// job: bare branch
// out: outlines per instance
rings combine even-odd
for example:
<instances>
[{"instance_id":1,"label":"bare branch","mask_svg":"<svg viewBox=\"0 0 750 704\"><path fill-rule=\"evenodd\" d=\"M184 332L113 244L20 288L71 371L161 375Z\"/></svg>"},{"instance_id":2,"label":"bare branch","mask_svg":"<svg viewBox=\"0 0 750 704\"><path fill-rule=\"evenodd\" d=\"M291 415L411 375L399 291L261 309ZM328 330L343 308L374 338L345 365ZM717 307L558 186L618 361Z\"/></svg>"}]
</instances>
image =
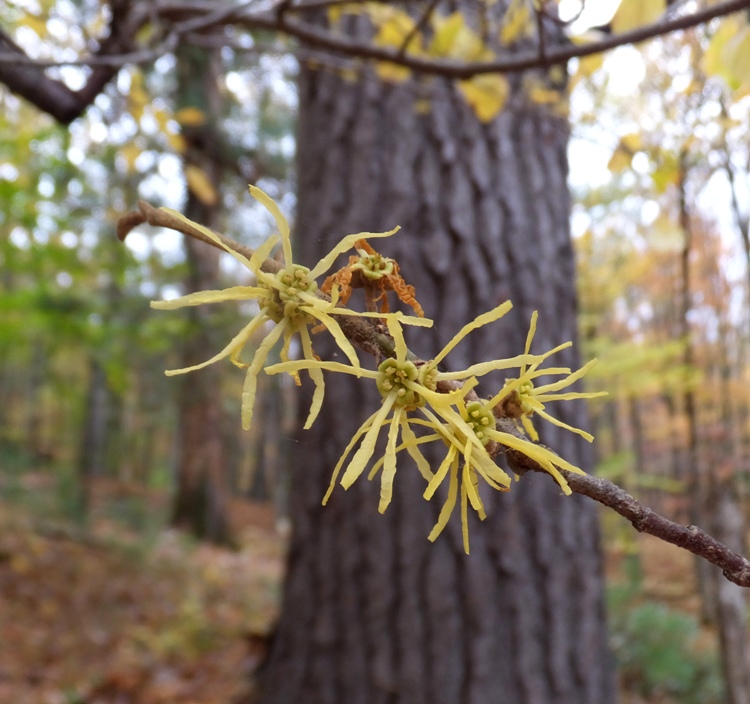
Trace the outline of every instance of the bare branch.
<instances>
[{"instance_id":1,"label":"bare branch","mask_svg":"<svg viewBox=\"0 0 750 704\"><path fill-rule=\"evenodd\" d=\"M398 54L401 56L405 55L411 42L414 38L422 29L433 13L439 0L431 0L404 39L398 50Z\"/></svg>"},{"instance_id":2,"label":"bare branch","mask_svg":"<svg viewBox=\"0 0 750 704\"><path fill-rule=\"evenodd\" d=\"M637 531L647 533L686 550L721 568L725 577L730 581L743 587L750 587L750 561L732 550L696 526L678 524L656 513L644 506L622 489L605 479L588 475L580 475L561 469L572 491L587 496L612 509L629 521Z\"/></svg>"},{"instance_id":3,"label":"bare branch","mask_svg":"<svg viewBox=\"0 0 750 704\"><path fill-rule=\"evenodd\" d=\"M234 24L250 30L257 29L282 32L311 46L353 58L363 58L399 64L418 73L444 76L448 78L466 79L479 74L517 72L535 68L543 68L566 62L571 59L599 53L624 45L636 43L676 31L685 30L718 18L750 8L750 0L728 0L699 11L665 20L583 45L567 45L551 48L541 57L538 48L489 61L467 62L410 55L397 49L366 44L328 31L324 28L288 18L289 14L308 8L333 4L329 2L304 5L289 5L280 16L275 11L248 12L245 4L217 10L215 5L210 3L192 5L166 4L159 9L160 17L167 19L189 15L195 20L174 24L172 33L181 36L195 26L207 30L218 25ZM91 57L74 60L46 61L33 59L12 51L0 52L0 63L26 64L39 67L62 66L121 66L126 63L141 63L153 60L159 49L151 49L144 53L138 52L117 55L112 52L99 52ZM160 49L166 53L166 43ZM210 23L207 19L209 15L214 18Z\"/></svg>"},{"instance_id":4,"label":"bare branch","mask_svg":"<svg viewBox=\"0 0 750 704\"><path fill-rule=\"evenodd\" d=\"M679 524L664 517L639 503L635 498L619 487L606 479L586 474L579 474L563 469L559 470L574 493L586 496L613 510L628 520L637 531L649 534L690 552L721 568L726 578L742 587L750 587L750 562L745 558L696 526ZM550 476L546 470L519 452L508 450L505 454L511 469L521 476L528 471L535 471ZM506 419L498 419L498 425L504 431L522 437L515 426Z\"/></svg>"},{"instance_id":5,"label":"bare branch","mask_svg":"<svg viewBox=\"0 0 750 704\"><path fill-rule=\"evenodd\" d=\"M750 8L750 0L730 0L694 13L645 26L598 41L583 45L567 45L551 49L541 58L536 49L491 61L465 62L398 54L398 50L362 44L344 37L337 36L317 27L287 20L278 29L313 46L354 57L374 59L398 64L420 73L444 76L449 78L464 79L480 74L517 72L535 68L542 68L566 62L570 59L600 53L620 46L639 42L676 31L688 29L716 18Z\"/></svg>"},{"instance_id":6,"label":"bare branch","mask_svg":"<svg viewBox=\"0 0 750 704\"><path fill-rule=\"evenodd\" d=\"M0 82L4 83L10 90L25 98L43 111L51 115L61 123L67 124L80 114L80 101L78 95L64 84L47 76L34 65L30 65L24 52L0 28ZM5 56L10 60L1 60Z\"/></svg>"}]
</instances>

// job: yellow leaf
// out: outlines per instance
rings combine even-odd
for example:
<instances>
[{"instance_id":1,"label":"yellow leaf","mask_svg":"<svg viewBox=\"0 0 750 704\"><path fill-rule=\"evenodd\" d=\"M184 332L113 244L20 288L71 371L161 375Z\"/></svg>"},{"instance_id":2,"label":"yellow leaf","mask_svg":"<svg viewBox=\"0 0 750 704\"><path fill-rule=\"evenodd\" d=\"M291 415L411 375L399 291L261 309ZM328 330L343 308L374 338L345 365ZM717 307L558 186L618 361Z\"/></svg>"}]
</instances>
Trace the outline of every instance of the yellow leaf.
<instances>
[{"instance_id":1,"label":"yellow leaf","mask_svg":"<svg viewBox=\"0 0 750 704\"><path fill-rule=\"evenodd\" d=\"M604 53L600 53L579 58L578 65L576 73L576 77L589 77L592 75L602 67L604 60Z\"/></svg>"},{"instance_id":2,"label":"yellow leaf","mask_svg":"<svg viewBox=\"0 0 750 704\"><path fill-rule=\"evenodd\" d=\"M441 57L450 55L450 50L455 40L456 36L464 24L463 15L457 11L446 17L438 14L433 15L432 22L434 31L432 39L427 52L432 56Z\"/></svg>"},{"instance_id":3,"label":"yellow leaf","mask_svg":"<svg viewBox=\"0 0 750 704\"><path fill-rule=\"evenodd\" d=\"M169 133L174 131L169 128L169 122L172 118L172 115L165 110L161 108L153 110L153 116L157 123L160 129L164 133Z\"/></svg>"},{"instance_id":4,"label":"yellow leaf","mask_svg":"<svg viewBox=\"0 0 750 704\"><path fill-rule=\"evenodd\" d=\"M208 206L212 206L216 204L219 198L218 193L207 174L199 167L192 164L185 165L185 176L189 190L203 203Z\"/></svg>"},{"instance_id":5,"label":"yellow leaf","mask_svg":"<svg viewBox=\"0 0 750 704\"><path fill-rule=\"evenodd\" d=\"M730 87L736 89L746 84L750 83L750 26L745 25L735 36L728 40L721 54L725 67L725 69L731 78L730 82Z\"/></svg>"},{"instance_id":6,"label":"yellow leaf","mask_svg":"<svg viewBox=\"0 0 750 704\"><path fill-rule=\"evenodd\" d=\"M182 154L186 151L187 145L185 140L182 135L173 133L166 133L166 138L167 142L176 153Z\"/></svg>"},{"instance_id":7,"label":"yellow leaf","mask_svg":"<svg viewBox=\"0 0 750 704\"><path fill-rule=\"evenodd\" d=\"M142 151L136 144L135 142L129 142L120 149L120 153L125 160L128 173L133 173L135 170L135 161Z\"/></svg>"},{"instance_id":8,"label":"yellow leaf","mask_svg":"<svg viewBox=\"0 0 750 704\"><path fill-rule=\"evenodd\" d=\"M679 178L680 168L679 162L677 156L673 153L666 151L660 151L656 158L656 167L651 174L651 178L654 188L657 193L664 193L670 185L675 184ZM688 139L683 146L685 150L690 146Z\"/></svg>"},{"instance_id":9,"label":"yellow leaf","mask_svg":"<svg viewBox=\"0 0 750 704\"><path fill-rule=\"evenodd\" d=\"M621 147L633 154L642 149L642 139L640 133L630 133L621 137L620 141Z\"/></svg>"},{"instance_id":10,"label":"yellow leaf","mask_svg":"<svg viewBox=\"0 0 750 704\"><path fill-rule=\"evenodd\" d=\"M538 104L549 104L556 103L561 97L559 92L555 90L547 88L541 85L534 85L529 88L528 94L531 101Z\"/></svg>"},{"instance_id":11,"label":"yellow leaf","mask_svg":"<svg viewBox=\"0 0 750 704\"><path fill-rule=\"evenodd\" d=\"M400 48L406 39L415 28L414 20L408 14L402 11L394 10L386 20L381 23L373 41L375 45ZM421 48L421 34L417 33L410 41L409 48L411 50Z\"/></svg>"},{"instance_id":12,"label":"yellow leaf","mask_svg":"<svg viewBox=\"0 0 750 704\"><path fill-rule=\"evenodd\" d=\"M741 26L737 17L730 17L722 20L712 37L702 59L702 68L705 73L710 76L720 76L728 80L725 62L723 55L726 46L729 40L733 38L738 32Z\"/></svg>"},{"instance_id":13,"label":"yellow leaf","mask_svg":"<svg viewBox=\"0 0 750 704\"><path fill-rule=\"evenodd\" d=\"M533 26L531 19L530 9L525 0L513 0L503 19L503 25L501 30L500 39L503 44L509 44L528 35Z\"/></svg>"},{"instance_id":14,"label":"yellow leaf","mask_svg":"<svg viewBox=\"0 0 750 704\"><path fill-rule=\"evenodd\" d=\"M143 80L142 73L136 69L131 73L131 83L127 98L128 98L129 110L135 120L139 121L143 114L145 106L151 103L151 98L148 92L143 86Z\"/></svg>"},{"instance_id":15,"label":"yellow leaf","mask_svg":"<svg viewBox=\"0 0 750 704\"><path fill-rule=\"evenodd\" d=\"M187 126L198 126L206 123L206 117L201 109L194 107L186 107L179 110L174 114L174 118L180 125Z\"/></svg>"},{"instance_id":16,"label":"yellow leaf","mask_svg":"<svg viewBox=\"0 0 750 704\"><path fill-rule=\"evenodd\" d=\"M40 38L45 37L47 33L47 23L46 18L40 16L28 14L23 19L21 25L30 29L36 33Z\"/></svg>"},{"instance_id":17,"label":"yellow leaf","mask_svg":"<svg viewBox=\"0 0 750 704\"><path fill-rule=\"evenodd\" d=\"M394 13L403 12L386 3L374 1L375 2L355 2L343 5L345 14L366 14L375 26L379 26L391 19Z\"/></svg>"},{"instance_id":18,"label":"yellow leaf","mask_svg":"<svg viewBox=\"0 0 750 704\"><path fill-rule=\"evenodd\" d=\"M624 149L622 145L618 145L606 167L613 173L618 173L623 171L630 166L633 154L628 150Z\"/></svg>"},{"instance_id":19,"label":"yellow leaf","mask_svg":"<svg viewBox=\"0 0 750 704\"><path fill-rule=\"evenodd\" d=\"M468 26L462 13L457 11L446 17L436 15L433 19L434 34L428 50L429 54L436 57L443 57L466 61L470 61L491 58L494 54L484 43L479 35Z\"/></svg>"},{"instance_id":20,"label":"yellow leaf","mask_svg":"<svg viewBox=\"0 0 750 704\"><path fill-rule=\"evenodd\" d=\"M631 133L623 135L608 164L608 169L614 173L618 173L629 167L634 154L642 149L642 139L639 133Z\"/></svg>"},{"instance_id":21,"label":"yellow leaf","mask_svg":"<svg viewBox=\"0 0 750 704\"><path fill-rule=\"evenodd\" d=\"M666 0L622 0L622 1L613 18L611 24L613 33L621 33L654 23L666 12Z\"/></svg>"},{"instance_id":22,"label":"yellow leaf","mask_svg":"<svg viewBox=\"0 0 750 704\"><path fill-rule=\"evenodd\" d=\"M390 62L380 61L376 63L375 68L376 73L383 81L395 83L400 83L405 81L410 77L411 73L409 69L403 66Z\"/></svg>"},{"instance_id":23,"label":"yellow leaf","mask_svg":"<svg viewBox=\"0 0 750 704\"><path fill-rule=\"evenodd\" d=\"M467 80L459 81L458 86L465 99L473 109L479 120L483 122L488 122L495 118L503 108L509 93L509 85L507 79L502 74L481 74Z\"/></svg>"}]
</instances>

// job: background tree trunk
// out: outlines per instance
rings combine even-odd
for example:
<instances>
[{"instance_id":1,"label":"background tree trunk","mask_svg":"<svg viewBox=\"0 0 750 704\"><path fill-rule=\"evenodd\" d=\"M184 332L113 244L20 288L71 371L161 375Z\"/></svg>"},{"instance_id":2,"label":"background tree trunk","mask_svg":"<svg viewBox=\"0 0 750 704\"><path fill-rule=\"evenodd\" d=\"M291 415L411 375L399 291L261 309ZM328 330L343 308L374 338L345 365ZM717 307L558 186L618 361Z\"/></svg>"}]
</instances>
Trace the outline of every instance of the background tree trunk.
<instances>
[{"instance_id":1,"label":"background tree trunk","mask_svg":"<svg viewBox=\"0 0 750 704\"><path fill-rule=\"evenodd\" d=\"M177 467L177 486L172 521L174 525L188 529L196 536L218 543L231 543L231 538L227 510L227 482L221 425L220 367L211 365L198 373L182 376L179 397L179 451ZM210 126L219 112L217 78L210 53L193 47L182 46L177 52L178 70L178 102L180 107L197 107L203 111L208 123L183 131L188 146L184 164L199 167L216 188L221 180L221 164L215 156ZM219 251L185 237L188 266L186 292L219 288ZM222 344L212 334L212 311L210 307L188 307L192 330L184 348L183 366L191 366L213 356ZM200 198L189 188L184 212L187 217L208 227L214 226L219 205Z\"/></svg>"},{"instance_id":2,"label":"background tree trunk","mask_svg":"<svg viewBox=\"0 0 750 704\"><path fill-rule=\"evenodd\" d=\"M426 541L442 502L422 500L423 481L409 461L401 458L392 504L384 516L377 514L378 487L362 479L346 493L338 487L327 507L320 505L332 468L353 432L379 402L365 382L328 376L325 409L313 429L299 434L291 498L293 532L283 610L271 652L261 677L261 700L268 703L457 704L601 704L615 701L612 667L606 644L601 557L595 506L579 496L565 497L550 478L527 475L506 494L482 495L489 515L485 522L471 521L471 556L463 555L458 515L434 545ZM467 321L510 297L516 307L509 316L451 354L446 365L458 369L472 362L521 352L533 309L539 310L538 350L577 338L573 253L570 240L566 148L569 130L565 120L519 98L492 123L483 127L449 85L432 78L428 112L415 110L415 85L387 86L370 76L349 83L326 71L302 70L300 79L299 182L296 253L303 264L314 263L342 234L402 226L404 231L378 248L397 259L435 325L434 333L410 335L410 347L428 359ZM591 448L577 436L544 427L542 440L568 459L590 470ZM585 410L578 404L559 409L562 419L585 426ZM558 362L576 367L576 351L567 350ZM322 335L315 346L323 358L332 354ZM484 390L492 394L503 382L499 379Z\"/></svg>"}]
</instances>

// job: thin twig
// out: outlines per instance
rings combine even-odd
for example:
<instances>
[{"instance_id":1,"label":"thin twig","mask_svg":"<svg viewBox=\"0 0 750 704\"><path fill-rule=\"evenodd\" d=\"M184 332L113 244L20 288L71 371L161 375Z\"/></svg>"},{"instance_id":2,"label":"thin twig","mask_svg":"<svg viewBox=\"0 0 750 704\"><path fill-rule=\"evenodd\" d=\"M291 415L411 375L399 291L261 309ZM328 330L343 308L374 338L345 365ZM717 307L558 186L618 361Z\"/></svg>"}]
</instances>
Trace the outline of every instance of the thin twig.
<instances>
[{"instance_id":1,"label":"thin twig","mask_svg":"<svg viewBox=\"0 0 750 704\"><path fill-rule=\"evenodd\" d=\"M421 15L407 34L398 50L398 55L401 56L405 55L410 44L413 39L421 30L429 19L436 7L439 0L432 0L425 8Z\"/></svg>"},{"instance_id":2,"label":"thin twig","mask_svg":"<svg viewBox=\"0 0 750 704\"><path fill-rule=\"evenodd\" d=\"M562 473L572 490L576 493L587 496L610 508L628 520L637 531L652 535L662 540L687 550L721 568L725 577L730 581L743 587L750 587L750 562L740 554L736 553L695 525L683 525L667 519L641 504L633 497L622 489L606 479L589 475L580 475L561 469Z\"/></svg>"},{"instance_id":3,"label":"thin twig","mask_svg":"<svg viewBox=\"0 0 750 704\"><path fill-rule=\"evenodd\" d=\"M663 21L611 36L599 41L581 45L568 44L550 49L544 59L540 59L537 49L490 61L466 62L447 59L436 59L408 54L399 57L395 49L363 44L312 26L287 20L278 29L309 44L331 51L357 57L396 63L419 73L437 75L449 78L467 79L480 74L518 72L534 68L542 68L564 63L571 59L599 53L620 46L639 42L676 31L688 29L716 18L750 8L750 0L730 0L724 3L708 7L703 10L667 21Z\"/></svg>"},{"instance_id":4,"label":"thin twig","mask_svg":"<svg viewBox=\"0 0 750 704\"><path fill-rule=\"evenodd\" d=\"M547 54L545 39L544 18L544 14L542 9L538 9L534 5L533 12L535 13L538 41L538 55L541 60L546 60Z\"/></svg>"}]
</instances>

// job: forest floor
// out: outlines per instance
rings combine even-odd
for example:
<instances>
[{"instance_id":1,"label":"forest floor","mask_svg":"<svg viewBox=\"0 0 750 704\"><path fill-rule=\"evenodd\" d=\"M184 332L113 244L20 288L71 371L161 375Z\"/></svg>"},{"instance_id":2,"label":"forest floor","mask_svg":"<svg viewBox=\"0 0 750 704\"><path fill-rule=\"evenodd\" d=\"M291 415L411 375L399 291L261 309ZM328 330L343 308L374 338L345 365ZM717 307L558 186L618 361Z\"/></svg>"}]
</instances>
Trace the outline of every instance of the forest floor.
<instances>
[{"instance_id":1,"label":"forest floor","mask_svg":"<svg viewBox=\"0 0 750 704\"><path fill-rule=\"evenodd\" d=\"M87 528L54 518L54 511L45 510L40 498L51 494L50 474L25 474L25 489L35 493L34 508L0 490L0 704L230 704L247 694L252 673L265 656L266 642L278 612L285 543L268 506L241 502L232 506L240 542L239 549L231 550L191 541L179 532L159 529L144 530L143 518L166 512L166 493L139 491L134 498L120 485L96 487ZM640 558L637 595L629 592L627 610L649 600L697 620L700 605L694 585L691 555L647 536L637 536L626 549L614 547L607 552L607 574L611 584L627 582L628 557L636 551ZM621 693L622 704L661 704L690 700L660 695L636 668ZM712 634L701 627L697 632L698 647L711 648ZM655 658L646 653L647 665Z\"/></svg>"},{"instance_id":2,"label":"forest floor","mask_svg":"<svg viewBox=\"0 0 750 704\"><path fill-rule=\"evenodd\" d=\"M41 520L38 512L0 499L0 704L228 704L247 692L250 675L264 656L266 639L277 613L285 542L267 519L265 507L245 506L246 524L240 528L241 546L236 551L193 542L177 531L162 531L149 538L101 515L84 531L61 521ZM35 479L44 485L44 476Z\"/></svg>"}]
</instances>

